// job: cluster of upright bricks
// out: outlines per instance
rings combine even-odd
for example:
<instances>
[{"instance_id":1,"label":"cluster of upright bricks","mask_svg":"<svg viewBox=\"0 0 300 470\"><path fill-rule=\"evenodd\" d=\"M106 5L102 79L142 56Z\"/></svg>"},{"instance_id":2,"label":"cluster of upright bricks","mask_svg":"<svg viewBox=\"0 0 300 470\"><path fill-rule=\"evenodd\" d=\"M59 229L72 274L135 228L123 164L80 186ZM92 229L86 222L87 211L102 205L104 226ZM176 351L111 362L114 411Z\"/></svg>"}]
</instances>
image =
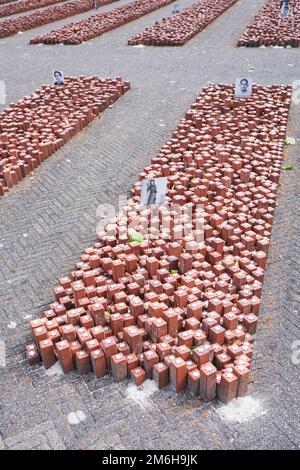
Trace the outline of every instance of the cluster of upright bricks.
<instances>
[{"instance_id":1,"label":"cluster of upright bricks","mask_svg":"<svg viewBox=\"0 0 300 470\"><path fill-rule=\"evenodd\" d=\"M234 4L238 0L199 0L199 1L184 9L178 14L168 17L156 22L154 26L150 28L146 28L144 32L138 34L128 40L128 45L133 45L142 44L150 46L182 46L197 34L203 30L218 17Z\"/></svg>"},{"instance_id":2,"label":"cluster of upright bricks","mask_svg":"<svg viewBox=\"0 0 300 470\"><path fill-rule=\"evenodd\" d=\"M63 2L65 0L25 0L15 3L11 3L6 5L2 7L0 7L0 17L2 17L16 14L48 6L54 4Z\"/></svg>"},{"instance_id":3,"label":"cluster of upright bricks","mask_svg":"<svg viewBox=\"0 0 300 470\"><path fill-rule=\"evenodd\" d=\"M101 79L97 77L83 77L78 78L65 77L65 87L59 87L52 85L45 85L30 96L12 104L0 113L0 197L12 187L20 182L25 176L29 174L54 152L79 132L129 89L130 85L119 77L115 80L109 79Z\"/></svg>"},{"instance_id":4,"label":"cluster of upright bricks","mask_svg":"<svg viewBox=\"0 0 300 470\"><path fill-rule=\"evenodd\" d=\"M283 149L291 97L291 86L253 86L253 97L248 100L233 100L233 87L229 85L211 85L204 89L169 140L140 176L132 191L132 197L119 215L98 234L98 241L84 252L71 275L60 279L58 286L54 288L55 300L44 313L43 317L29 322L35 342L27 346L26 355L31 364L42 360L47 369L58 360L65 373L77 368L81 375L93 370L98 378L110 371L117 382L131 377L138 386L147 378L153 378L161 389L170 383L178 393L186 388L207 402L217 397L225 403L246 393L253 351L254 334L257 326L264 273L269 245L279 179L283 158ZM167 203L151 211L151 207L140 207L141 180L157 177L168 177ZM152 217L151 229L141 243L128 241L127 226L133 222L138 232ZM203 233L199 228L197 211L200 204L202 208ZM188 221L180 208L190 208L192 215ZM189 228L190 236L183 233Z\"/></svg>"},{"instance_id":5,"label":"cluster of upright bricks","mask_svg":"<svg viewBox=\"0 0 300 470\"><path fill-rule=\"evenodd\" d=\"M94 8L94 0L72 0L72 1L59 5L53 6L41 11L34 12L28 15L8 18L0 22L0 38L3 38L11 36L21 31L25 31L66 18L88 11ZM98 6L106 5L117 0L98 0Z\"/></svg>"},{"instance_id":6,"label":"cluster of upright bricks","mask_svg":"<svg viewBox=\"0 0 300 470\"><path fill-rule=\"evenodd\" d=\"M289 0L290 10L288 16L282 16L280 10L280 0L268 0L268 1L259 13L255 17L244 33L240 38L238 42L238 46L258 47L263 46L281 46L285 47L289 46L294 47L299 47L300 43L300 4L298 0Z\"/></svg>"},{"instance_id":7,"label":"cluster of upright bricks","mask_svg":"<svg viewBox=\"0 0 300 470\"><path fill-rule=\"evenodd\" d=\"M93 371L98 378L110 371L117 382L131 377L138 386L147 378L154 378L160 389L170 383L178 393L186 388L207 402L217 397L225 403L246 393L260 306L260 300L283 154L284 142L291 97L291 86L254 86L252 99L233 100L233 86L221 84L205 88L169 140L140 176L132 191L132 197L119 215L104 227L93 247L86 249L70 276L62 278L54 289L55 299L43 316L30 322L34 342L26 347L27 357L31 365L42 360L47 369L58 360L65 373L77 369L81 375ZM167 204L154 208L140 206L141 180L167 176ZM127 226L133 222L137 231L152 217L151 228L141 243L128 241ZM198 206L203 207L202 218L204 234L198 227ZM181 207L190 209L192 215L189 220L177 210ZM189 236L183 232L189 228Z\"/></svg>"},{"instance_id":8,"label":"cluster of upright bricks","mask_svg":"<svg viewBox=\"0 0 300 470\"><path fill-rule=\"evenodd\" d=\"M0 5L10 3L16 2L18 0L0 0Z\"/></svg>"},{"instance_id":9,"label":"cluster of upright bricks","mask_svg":"<svg viewBox=\"0 0 300 470\"><path fill-rule=\"evenodd\" d=\"M62 43L68 45L77 45L99 36L156 10L173 2L175 0L137 0L135 1L106 13L100 13L83 20L63 26L63 27L45 34L41 36L37 36L31 39L30 44L36 44L40 43L49 44L55 44Z\"/></svg>"}]
</instances>

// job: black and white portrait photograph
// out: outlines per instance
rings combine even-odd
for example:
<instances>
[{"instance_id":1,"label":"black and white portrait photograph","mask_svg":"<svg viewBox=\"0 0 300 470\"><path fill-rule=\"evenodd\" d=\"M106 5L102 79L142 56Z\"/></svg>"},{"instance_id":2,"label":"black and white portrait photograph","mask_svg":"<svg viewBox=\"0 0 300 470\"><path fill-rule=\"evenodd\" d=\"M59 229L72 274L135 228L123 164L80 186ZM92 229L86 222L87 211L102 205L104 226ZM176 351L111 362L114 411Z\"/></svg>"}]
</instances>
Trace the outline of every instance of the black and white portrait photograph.
<instances>
[{"instance_id":1,"label":"black and white portrait photograph","mask_svg":"<svg viewBox=\"0 0 300 470\"><path fill-rule=\"evenodd\" d=\"M163 204L165 201L167 185L167 178L157 178L153 179L146 179L142 181L141 192L141 197L140 204L147 206L157 204Z\"/></svg>"},{"instance_id":2,"label":"black and white portrait photograph","mask_svg":"<svg viewBox=\"0 0 300 470\"><path fill-rule=\"evenodd\" d=\"M64 86L64 75L62 71L55 70L54 72L53 70L53 84L56 86Z\"/></svg>"},{"instance_id":3,"label":"black and white portrait photograph","mask_svg":"<svg viewBox=\"0 0 300 470\"><path fill-rule=\"evenodd\" d=\"M235 98L250 98L252 95L252 79L248 78L240 78L236 80L235 85Z\"/></svg>"},{"instance_id":4,"label":"black and white portrait photograph","mask_svg":"<svg viewBox=\"0 0 300 470\"><path fill-rule=\"evenodd\" d=\"M289 11L289 5L288 0L282 0L280 5L280 9L281 15L286 17L287 15L288 17Z\"/></svg>"}]
</instances>

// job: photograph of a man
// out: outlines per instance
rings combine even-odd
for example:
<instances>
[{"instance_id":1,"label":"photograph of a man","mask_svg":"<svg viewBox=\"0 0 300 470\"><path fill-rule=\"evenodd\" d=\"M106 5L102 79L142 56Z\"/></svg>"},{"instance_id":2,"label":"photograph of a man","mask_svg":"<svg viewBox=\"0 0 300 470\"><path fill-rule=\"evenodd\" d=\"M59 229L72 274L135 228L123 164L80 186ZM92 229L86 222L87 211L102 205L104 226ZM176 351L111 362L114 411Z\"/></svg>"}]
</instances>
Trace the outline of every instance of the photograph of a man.
<instances>
[{"instance_id":1,"label":"photograph of a man","mask_svg":"<svg viewBox=\"0 0 300 470\"><path fill-rule=\"evenodd\" d=\"M141 192L141 201L140 199L141 204L146 206L158 204L164 204L165 200L167 185L167 178L156 178L154 179L146 179L142 181Z\"/></svg>"},{"instance_id":2,"label":"photograph of a man","mask_svg":"<svg viewBox=\"0 0 300 470\"><path fill-rule=\"evenodd\" d=\"M289 7L288 0L282 0L280 6L280 11L282 16L288 16L289 12Z\"/></svg>"},{"instance_id":3,"label":"photograph of a man","mask_svg":"<svg viewBox=\"0 0 300 470\"><path fill-rule=\"evenodd\" d=\"M246 78L240 78L236 80L235 87L235 97L238 98L250 98L252 94L252 79Z\"/></svg>"},{"instance_id":4,"label":"photograph of a man","mask_svg":"<svg viewBox=\"0 0 300 470\"><path fill-rule=\"evenodd\" d=\"M54 78L53 84L56 86L64 86L64 75L61 71L55 70L53 73L53 80Z\"/></svg>"}]
</instances>

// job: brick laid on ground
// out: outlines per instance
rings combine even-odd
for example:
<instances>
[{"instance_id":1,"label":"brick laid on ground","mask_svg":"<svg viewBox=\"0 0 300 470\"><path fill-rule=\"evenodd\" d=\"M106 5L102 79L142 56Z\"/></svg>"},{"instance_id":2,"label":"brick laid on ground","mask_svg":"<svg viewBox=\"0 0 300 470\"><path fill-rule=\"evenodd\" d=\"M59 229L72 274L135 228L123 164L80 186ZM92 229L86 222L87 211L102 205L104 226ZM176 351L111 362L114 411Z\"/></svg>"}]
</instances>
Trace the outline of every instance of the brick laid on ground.
<instances>
[{"instance_id":1,"label":"brick laid on ground","mask_svg":"<svg viewBox=\"0 0 300 470\"><path fill-rule=\"evenodd\" d=\"M63 325L73 325L80 349L75 354L83 356L77 366L83 375L91 369L90 356L91 346L104 351L107 371L111 369L111 360L115 365L113 371L118 380L126 374L124 342L138 359L139 367L127 372L140 384L146 377L152 378L154 367L161 360L169 369L170 383L178 393L187 387L207 402L217 397L225 403L246 393L253 352L253 342L258 320L262 287L276 201L291 95L291 86L254 86L252 99L233 99L233 87L229 85L211 85L205 88L160 152L139 176L139 182L134 185L131 199L119 215L98 234L98 241L84 252L71 275L60 279L59 286L54 289L56 299L44 313L44 317L30 322L35 342L46 358L46 366L51 366L62 340L65 348L67 342ZM165 176L168 180L167 203L151 210L140 206L141 180ZM128 242L128 225L133 222L137 233L142 233L151 218L153 223L141 243ZM200 370L200 383L195 380L188 373ZM118 343L122 343L123 354L118 353ZM169 383L166 378L160 385ZM51 337L56 338L51 347ZM169 351L162 357L162 350ZM199 213L199 205L205 209Z\"/></svg>"},{"instance_id":2,"label":"brick laid on ground","mask_svg":"<svg viewBox=\"0 0 300 470\"><path fill-rule=\"evenodd\" d=\"M48 9L36 12L29 15L10 18L0 22L0 38L3 38L11 36L21 31L26 31L47 24L94 9L94 0L73 0L62 5L49 7ZM98 6L102 6L118 0L98 0Z\"/></svg>"},{"instance_id":3,"label":"brick laid on ground","mask_svg":"<svg viewBox=\"0 0 300 470\"><path fill-rule=\"evenodd\" d=\"M299 47L300 43L300 3L296 0L289 0L289 13L286 17L282 15L280 9L280 2L277 0L269 0L255 17L238 41L238 46L258 47L265 46L284 46Z\"/></svg>"},{"instance_id":4,"label":"brick laid on ground","mask_svg":"<svg viewBox=\"0 0 300 470\"><path fill-rule=\"evenodd\" d=\"M54 44L77 45L94 38L143 16L167 5L175 0L137 0L126 5L105 13L100 13L75 23L70 24L41 36L37 36L31 39L30 44L37 44L41 43L48 44Z\"/></svg>"},{"instance_id":5,"label":"brick laid on ground","mask_svg":"<svg viewBox=\"0 0 300 470\"><path fill-rule=\"evenodd\" d=\"M58 3L61 3L65 0L31 0L27 1L22 1L15 3L11 3L11 4L0 7L0 17L2 17L16 14L36 9L44 7Z\"/></svg>"},{"instance_id":6,"label":"brick laid on ground","mask_svg":"<svg viewBox=\"0 0 300 470\"><path fill-rule=\"evenodd\" d=\"M157 21L154 26L150 28L146 28L144 32L138 34L128 40L128 45L135 45L140 44L156 46L182 46L193 37L204 29L238 0L199 0L198 2L182 10L179 14Z\"/></svg>"},{"instance_id":7,"label":"brick laid on ground","mask_svg":"<svg viewBox=\"0 0 300 470\"><path fill-rule=\"evenodd\" d=\"M14 3L18 0L0 0L0 5L4 4L13 3Z\"/></svg>"},{"instance_id":8,"label":"brick laid on ground","mask_svg":"<svg viewBox=\"0 0 300 470\"><path fill-rule=\"evenodd\" d=\"M31 96L12 104L0 113L0 196L4 194L31 172L54 152L90 123L115 101L129 89L129 83L119 78L115 80L109 79L101 79L97 77L65 77L65 86L45 85Z\"/></svg>"}]
</instances>

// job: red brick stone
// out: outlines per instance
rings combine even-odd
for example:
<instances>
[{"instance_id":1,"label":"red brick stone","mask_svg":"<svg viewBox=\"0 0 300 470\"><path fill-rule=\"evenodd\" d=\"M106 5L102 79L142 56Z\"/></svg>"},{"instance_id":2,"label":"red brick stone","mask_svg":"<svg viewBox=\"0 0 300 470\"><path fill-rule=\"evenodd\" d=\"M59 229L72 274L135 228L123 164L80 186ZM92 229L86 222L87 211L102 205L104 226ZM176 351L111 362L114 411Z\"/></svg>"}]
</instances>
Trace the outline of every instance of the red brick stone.
<instances>
[{"instance_id":1,"label":"red brick stone","mask_svg":"<svg viewBox=\"0 0 300 470\"><path fill-rule=\"evenodd\" d=\"M193 351L193 360L199 369L200 369L201 365L202 365L210 361L210 352L209 348L203 345L196 347Z\"/></svg>"},{"instance_id":2,"label":"red brick stone","mask_svg":"<svg viewBox=\"0 0 300 470\"><path fill-rule=\"evenodd\" d=\"M182 391L186 388L187 384L187 370L186 363L182 358L178 357L171 362L170 366L170 381L173 387L177 393Z\"/></svg>"},{"instance_id":3,"label":"red brick stone","mask_svg":"<svg viewBox=\"0 0 300 470\"><path fill-rule=\"evenodd\" d=\"M67 340L63 340L61 341L56 343L56 346L55 346L59 362L62 368L65 373L71 372L74 368L73 354L72 350L71 345Z\"/></svg>"},{"instance_id":4,"label":"red brick stone","mask_svg":"<svg viewBox=\"0 0 300 470\"><path fill-rule=\"evenodd\" d=\"M127 377L127 361L125 356L121 353L117 353L111 357L111 365L112 373L113 377L116 382L119 382L126 379Z\"/></svg>"},{"instance_id":5,"label":"red brick stone","mask_svg":"<svg viewBox=\"0 0 300 470\"><path fill-rule=\"evenodd\" d=\"M139 360L136 354L132 353L126 356L127 363L127 367L128 375L130 375L130 371L133 369L137 368L139 365Z\"/></svg>"},{"instance_id":6,"label":"red brick stone","mask_svg":"<svg viewBox=\"0 0 300 470\"><path fill-rule=\"evenodd\" d=\"M65 339L69 342L75 341L76 339L76 331L73 325L71 324L66 324L68 325L63 325L61 328L62 335L64 339Z\"/></svg>"},{"instance_id":7,"label":"red brick stone","mask_svg":"<svg viewBox=\"0 0 300 470\"><path fill-rule=\"evenodd\" d=\"M157 346L156 351L159 356L160 361L162 361L166 355L167 355L171 354L172 350L172 349L169 343L165 342L161 342L157 344Z\"/></svg>"},{"instance_id":8,"label":"red brick stone","mask_svg":"<svg viewBox=\"0 0 300 470\"><path fill-rule=\"evenodd\" d=\"M137 326L131 326L123 328L124 337L124 341L128 344L132 353L134 353L138 354L142 352L142 331L141 329L136 327Z\"/></svg>"},{"instance_id":9,"label":"red brick stone","mask_svg":"<svg viewBox=\"0 0 300 470\"><path fill-rule=\"evenodd\" d=\"M233 372L236 377L238 377L238 387L236 396L239 397L245 396L247 392L248 388L249 378L250 374L249 370L246 366L241 364L238 364L233 367Z\"/></svg>"},{"instance_id":10,"label":"red brick stone","mask_svg":"<svg viewBox=\"0 0 300 470\"><path fill-rule=\"evenodd\" d=\"M41 354L42 360L46 369L50 368L51 366L55 364L56 360L57 360L55 355L54 348L52 341L48 338L44 339L42 339L39 344L40 348L40 352Z\"/></svg>"},{"instance_id":11,"label":"red brick stone","mask_svg":"<svg viewBox=\"0 0 300 470\"><path fill-rule=\"evenodd\" d=\"M215 399L216 395L216 375L217 371L215 367L209 362L201 366L200 371L200 397L206 402L210 401Z\"/></svg>"},{"instance_id":12,"label":"red brick stone","mask_svg":"<svg viewBox=\"0 0 300 470\"><path fill-rule=\"evenodd\" d=\"M258 317L252 313L248 313L250 314L244 316L243 320L243 324L246 328L249 333L251 334L255 334L256 332L258 321Z\"/></svg>"},{"instance_id":13,"label":"red brick stone","mask_svg":"<svg viewBox=\"0 0 300 470\"><path fill-rule=\"evenodd\" d=\"M30 365L33 365L40 362L41 359L40 358L38 350L36 345L34 344L28 344L25 349L26 357Z\"/></svg>"},{"instance_id":14,"label":"red brick stone","mask_svg":"<svg viewBox=\"0 0 300 470\"><path fill-rule=\"evenodd\" d=\"M179 345L181 346L176 347L175 352L176 356L180 357L186 361L190 358L190 350L185 344Z\"/></svg>"},{"instance_id":15,"label":"red brick stone","mask_svg":"<svg viewBox=\"0 0 300 470\"><path fill-rule=\"evenodd\" d=\"M191 393L195 396L199 396L200 392L200 372L197 368L190 371L188 373L188 388L190 392Z\"/></svg>"},{"instance_id":16,"label":"red brick stone","mask_svg":"<svg viewBox=\"0 0 300 470\"><path fill-rule=\"evenodd\" d=\"M164 311L162 316L167 323L168 327L168 334L175 338L177 336L178 330L178 313L173 309L169 309Z\"/></svg>"},{"instance_id":17,"label":"red brick stone","mask_svg":"<svg viewBox=\"0 0 300 470\"><path fill-rule=\"evenodd\" d=\"M99 378L103 376L107 373L107 366L105 356L103 352L100 348L93 350L90 355L91 361L92 369L95 374L97 378Z\"/></svg>"},{"instance_id":18,"label":"red brick stone","mask_svg":"<svg viewBox=\"0 0 300 470\"><path fill-rule=\"evenodd\" d=\"M168 326L166 321L162 318L154 318L150 326L150 336L151 340L155 343L159 342L160 338L168 333Z\"/></svg>"},{"instance_id":19,"label":"red brick stone","mask_svg":"<svg viewBox=\"0 0 300 470\"><path fill-rule=\"evenodd\" d=\"M152 378L153 368L153 366L159 362L159 356L153 350L149 350L145 352L143 356L143 368L145 369L147 377L150 378Z\"/></svg>"},{"instance_id":20,"label":"red brick stone","mask_svg":"<svg viewBox=\"0 0 300 470\"><path fill-rule=\"evenodd\" d=\"M185 345L190 348L191 348L193 344L193 340L194 334L193 330L186 330L178 334L178 337L177 335L178 340L178 344L179 346L184 344Z\"/></svg>"},{"instance_id":21,"label":"red brick stone","mask_svg":"<svg viewBox=\"0 0 300 470\"><path fill-rule=\"evenodd\" d=\"M81 375L88 374L91 370L91 363L89 354L86 351L82 350L81 351L77 351L75 354L76 367L79 372Z\"/></svg>"},{"instance_id":22,"label":"red brick stone","mask_svg":"<svg viewBox=\"0 0 300 470\"><path fill-rule=\"evenodd\" d=\"M225 330L222 326L217 324L218 325L216 325L209 329L209 338L212 343L224 344L225 338Z\"/></svg>"},{"instance_id":23,"label":"red brick stone","mask_svg":"<svg viewBox=\"0 0 300 470\"><path fill-rule=\"evenodd\" d=\"M235 374L229 371L227 372L222 373L220 385L219 383L218 388L218 397L222 402L226 404L237 396L238 386L239 381L238 377L234 375Z\"/></svg>"},{"instance_id":24,"label":"red brick stone","mask_svg":"<svg viewBox=\"0 0 300 470\"><path fill-rule=\"evenodd\" d=\"M153 379L156 383L159 389L161 389L168 385L169 381L169 370L168 366L161 362L157 362L159 363L154 364L152 372L153 374Z\"/></svg>"},{"instance_id":25,"label":"red brick stone","mask_svg":"<svg viewBox=\"0 0 300 470\"><path fill-rule=\"evenodd\" d=\"M132 369L130 371L130 375L136 386L140 386L146 379L146 374L145 370L141 367L136 367L138 368Z\"/></svg>"},{"instance_id":26,"label":"red brick stone","mask_svg":"<svg viewBox=\"0 0 300 470\"><path fill-rule=\"evenodd\" d=\"M107 337L101 341L101 347L105 355L107 366L109 371L111 368L111 357L117 353L116 341L115 338L111 337Z\"/></svg>"}]
</instances>

